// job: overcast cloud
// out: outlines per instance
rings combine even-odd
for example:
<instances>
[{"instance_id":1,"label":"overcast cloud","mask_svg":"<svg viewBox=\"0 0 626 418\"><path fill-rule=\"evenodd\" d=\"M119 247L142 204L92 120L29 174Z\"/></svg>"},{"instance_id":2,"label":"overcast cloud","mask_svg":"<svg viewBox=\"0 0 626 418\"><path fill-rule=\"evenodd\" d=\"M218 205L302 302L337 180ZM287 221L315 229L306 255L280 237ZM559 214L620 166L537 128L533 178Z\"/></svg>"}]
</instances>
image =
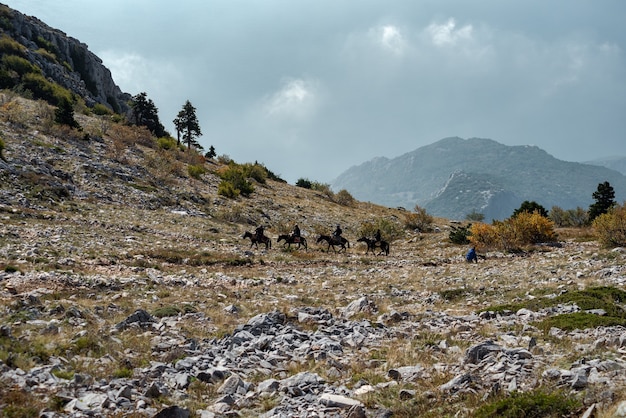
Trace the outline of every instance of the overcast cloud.
<instances>
[{"instance_id":1,"label":"overcast cloud","mask_svg":"<svg viewBox=\"0 0 626 418\"><path fill-rule=\"evenodd\" d=\"M328 183L346 169L378 156L395 157L448 136L489 138L508 145L536 145L562 160L581 161L626 154L626 24L626 2L621 0L484 0L478 1L456 0L345 0L131 0L3 0L11 7L33 16L83 42L102 59L123 91L134 95L145 91L158 107L160 120L174 134L172 121L187 99L196 107L203 135L199 142L239 162L260 162L292 184L300 177Z\"/></svg>"}]
</instances>

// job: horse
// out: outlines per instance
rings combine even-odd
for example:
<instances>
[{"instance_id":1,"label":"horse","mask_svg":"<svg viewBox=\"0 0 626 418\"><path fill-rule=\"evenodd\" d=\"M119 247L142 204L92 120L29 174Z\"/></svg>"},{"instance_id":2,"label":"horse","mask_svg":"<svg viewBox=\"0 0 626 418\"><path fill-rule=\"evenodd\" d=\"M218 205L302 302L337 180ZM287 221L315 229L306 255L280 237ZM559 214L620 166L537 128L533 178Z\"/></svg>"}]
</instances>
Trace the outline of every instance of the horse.
<instances>
[{"instance_id":1,"label":"horse","mask_svg":"<svg viewBox=\"0 0 626 418\"><path fill-rule=\"evenodd\" d=\"M338 238L334 236L324 235L320 235L317 240L317 243L320 243L322 241L326 241L328 245L327 252L331 246L336 253L337 251L335 246L339 246L341 247L339 251L340 252L343 250L345 253L346 248L350 248L350 243L346 238L342 237Z\"/></svg>"},{"instance_id":2,"label":"horse","mask_svg":"<svg viewBox=\"0 0 626 418\"><path fill-rule=\"evenodd\" d=\"M265 244L266 250L271 248L271 239L263 234L260 238L255 234L251 232L247 231L243 234L243 239L249 238L251 241L250 249L254 245L258 250L258 244L260 243Z\"/></svg>"},{"instance_id":3,"label":"horse","mask_svg":"<svg viewBox=\"0 0 626 418\"><path fill-rule=\"evenodd\" d=\"M308 250L307 242L305 237L299 236L295 236L284 234L282 234L278 236L277 242L281 242L283 239L286 243L282 245L287 245L289 249L291 245L292 244L296 244L298 245L298 249L302 246L304 246L305 250Z\"/></svg>"},{"instance_id":4,"label":"horse","mask_svg":"<svg viewBox=\"0 0 626 418\"><path fill-rule=\"evenodd\" d=\"M357 240L357 242L365 242L367 245L367 249L366 253L367 255L370 251L374 254L376 248L381 248L377 255L383 254L388 255L389 253L389 243L383 240L377 241L374 239L370 239L366 237L362 237Z\"/></svg>"}]
</instances>

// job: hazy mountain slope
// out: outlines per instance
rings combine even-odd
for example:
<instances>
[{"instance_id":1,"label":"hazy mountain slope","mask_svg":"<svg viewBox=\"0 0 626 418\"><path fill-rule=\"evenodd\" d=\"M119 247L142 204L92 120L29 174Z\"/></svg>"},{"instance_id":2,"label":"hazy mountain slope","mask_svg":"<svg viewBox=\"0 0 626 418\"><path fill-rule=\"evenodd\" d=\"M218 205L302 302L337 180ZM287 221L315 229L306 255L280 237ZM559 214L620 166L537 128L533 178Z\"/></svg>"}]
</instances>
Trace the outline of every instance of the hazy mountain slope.
<instances>
[{"instance_id":1,"label":"hazy mountain slope","mask_svg":"<svg viewBox=\"0 0 626 418\"><path fill-rule=\"evenodd\" d=\"M492 213L507 213L511 205L516 208L523 200L534 200L548 208L556 205L564 208L587 207L592 201L592 194L599 182L608 181L615 187L618 200L624 197L626 189L626 177L618 172L602 167L558 160L536 146L507 146L489 139L474 138L465 140L460 138L446 138L393 159L378 158L352 168L341 174L332 184L334 189L346 189L359 199L386 205L412 208L416 204L429 208L434 215L455 218L462 218L473 210ZM493 196L478 207L476 193L480 196ZM465 172L466 176L456 177L450 182L452 173ZM490 180L481 182L478 188L476 181L481 178ZM502 196L509 196L501 201Z\"/></svg>"},{"instance_id":2,"label":"hazy mountain slope","mask_svg":"<svg viewBox=\"0 0 626 418\"><path fill-rule=\"evenodd\" d=\"M604 158L585 162L587 164L601 166L614 170L626 175L626 157L610 157Z\"/></svg>"}]
</instances>

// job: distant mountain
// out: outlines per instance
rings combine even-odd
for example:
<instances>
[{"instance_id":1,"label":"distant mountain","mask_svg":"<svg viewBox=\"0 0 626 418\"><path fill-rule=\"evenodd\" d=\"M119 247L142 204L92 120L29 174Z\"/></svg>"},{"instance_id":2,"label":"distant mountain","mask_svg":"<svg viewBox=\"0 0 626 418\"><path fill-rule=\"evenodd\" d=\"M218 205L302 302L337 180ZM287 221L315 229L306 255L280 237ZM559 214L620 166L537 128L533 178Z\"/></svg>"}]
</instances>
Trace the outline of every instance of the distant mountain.
<instances>
[{"instance_id":1,"label":"distant mountain","mask_svg":"<svg viewBox=\"0 0 626 418\"><path fill-rule=\"evenodd\" d=\"M507 218L525 200L535 201L549 210L553 205L566 209L581 207L586 208L593 202L592 195L600 182L608 181L616 190L616 200L621 201L626 197L626 176L614 170L594 165L563 161L555 158L536 146L507 146L490 139L452 137L441 140L392 159L380 157L351 168L340 175L331 185L334 190L346 189L357 199L393 207L398 205L412 210L416 204L425 208L432 215L463 220L467 214L475 211L484 214L487 220Z\"/></svg>"},{"instance_id":2,"label":"distant mountain","mask_svg":"<svg viewBox=\"0 0 626 418\"><path fill-rule=\"evenodd\" d=\"M61 31L50 27L35 17L25 15L0 3L0 55L3 59L0 63L0 88L21 91L30 91L34 98L54 102L53 97L59 95L59 86L83 99L88 107L92 107L96 104L101 104L122 115L128 110L128 102L131 97L129 93L124 93L113 81L110 71L103 64L102 60L90 51L87 45L67 35Z\"/></svg>"},{"instance_id":3,"label":"distant mountain","mask_svg":"<svg viewBox=\"0 0 626 418\"><path fill-rule=\"evenodd\" d=\"M600 166L606 167L619 172L626 175L626 157L608 157L606 158L593 160L584 162L588 164Z\"/></svg>"}]
</instances>

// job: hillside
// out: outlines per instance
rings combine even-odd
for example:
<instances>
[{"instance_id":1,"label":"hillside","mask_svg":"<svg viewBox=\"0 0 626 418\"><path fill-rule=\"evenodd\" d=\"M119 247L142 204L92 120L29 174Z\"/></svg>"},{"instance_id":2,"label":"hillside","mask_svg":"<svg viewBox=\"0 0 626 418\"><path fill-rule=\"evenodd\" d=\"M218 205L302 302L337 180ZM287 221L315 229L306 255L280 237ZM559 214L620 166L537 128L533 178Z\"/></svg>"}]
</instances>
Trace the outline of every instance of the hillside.
<instances>
[{"instance_id":1,"label":"hillside","mask_svg":"<svg viewBox=\"0 0 626 418\"><path fill-rule=\"evenodd\" d=\"M578 292L604 285L617 293L626 283L624 250L607 252L580 232L561 231L561 244L520 255L491 252L477 265L467 265L463 259L464 248L447 242L448 222L440 218L433 233L405 230L392 239L390 256L365 255L365 247L355 242L362 225L379 220L401 225L405 212L358 201L352 206L337 205L325 194L270 180L256 186L250 198L228 199L217 195L219 162L206 161L207 172L197 180L186 173L188 154L161 150L139 130L107 122L105 117L77 115L83 133L50 125L47 105L4 94L1 130L6 147L0 166L0 306L0 377L8 389L0 398L0 409L28 414L54 410L57 415L154 416L157 412L219 416L311 416L322 413L332 416L466 416L489 403L486 396L499 386L494 399L506 399L511 390L534 395L540 386L558 395L559 386L571 391L574 415L590 410L611 416L626 386L626 362L621 359L626 330L612 321L583 330L551 327L560 318L582 309L575 304ZM328 232L339 222L353 246L339 255L314 242L318 232ZM276 236L298 222L309 241L308 251L290 251L276 243ZM270 250L251 247L241 234L263 222L274 244ZM514 310L480 312L495 306L510 306ZM543 296L560 297L554 306Z\"/></svg>"},{"instance_id":2,"label":"hillside","mask_svg":"<svg viewBox=\"0 0 626 418\"><path fill-rule=\"evenodd\" d=\"M592 195L600 182L609 181L616 191L616 199L621 202L626 196L626 176L607 168L558 160L535 146L506 146L492 140L475 138L465 140L460 138L446 138L393 159L378 158L349 169L340 175L332 184L334 189L346 189L359 199L393 207L400 206L412 208L417 204L426 208L433 215L455 219L464 219L465 215L474 211L485 214L487 219L502 219L510 215L524 200L535 201L547 208L558 206L565 208L588 207L592 202Z\"/></svg>"},{"instance_id":3,"label":"hillside","mask_svg":"<svg viewBox=\"0 0 626 418\"><path fill-rule=\"evenodd\" d=\"M238 162L208 158L153 137L146 129L125 124L121 115L99 115L80 105L75 114L80 130L54 123L54 107L41 100L26 99L13 90L0 93L0 354L0 416L15 417L377 417L452 417L494 416L494 410L516 416L626 417L626 389L626 250L601 248L590 229L558 229L558 240L513 252L481 251L478 264L467 264L464 259L467 246L451 244L448 233L460 223L436 217L431 229L419 231L406 226L410 211L356 200L342 205L332 192L300 188L272 179L253 181L250 197L226 198L218 193L223 172ZM504 201L512 197L499 177L459 169L447 179L447 190L491 190ZM359 236L380 224L390 245L389 256L368 254ZM341 253L316 240L339 223L351 245ZM297 223L308 242L308 249L287 248L276 239ZM242 234L264 224L272 247L254 247ZM379 183L394 166L381 158L373 182ZM443 154L459 140L450 140L433 147ZM435 174L436 162L417 155ZM84 103L96 99L85 92Z\"/></svg>"},{"instance_id":4,"label":"hillside","mask_svg":"<svg viewBox=\"0 0 626 418\"><path fill-rule=\"evenodd\" d=\"M112 78L110 71L103 65L102 60L89 50L87 45L57 29L52 28L35 17L25 15L0 3L0 51L2 58L0 65L0 88L27 91L35 97L54 102L63 94L62 88L84 101L85 105L91 108L98 104L103 105L116 112L124 114L128 109L129 94L121 91Z\"/></svg>"}]
</instances>

